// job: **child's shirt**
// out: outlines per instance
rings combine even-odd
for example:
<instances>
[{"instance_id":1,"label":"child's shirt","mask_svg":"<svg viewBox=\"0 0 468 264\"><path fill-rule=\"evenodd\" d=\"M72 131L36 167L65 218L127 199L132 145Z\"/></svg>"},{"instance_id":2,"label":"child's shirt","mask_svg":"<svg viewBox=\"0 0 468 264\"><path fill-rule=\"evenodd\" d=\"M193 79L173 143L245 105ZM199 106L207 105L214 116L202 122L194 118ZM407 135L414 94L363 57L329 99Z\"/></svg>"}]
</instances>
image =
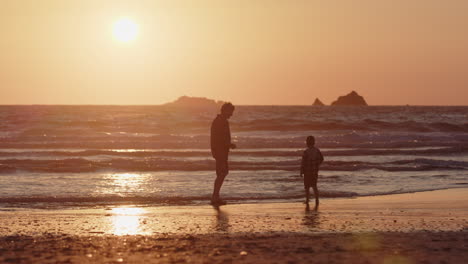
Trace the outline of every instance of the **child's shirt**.
<instances>
[{"instance_id":1,"label":"child's shirt","mask_svg":"<svg viewBox=\"0 0 468 264\"><path fill-rule=\"evenodd\" d=\"M319 166L324 160L323 156L321 152L318 148L314 147L310 147L312 148L307 148L304 152L302 157L301 168L301 173L306 174L318 174Z\"/></svg>"}]
</instances>

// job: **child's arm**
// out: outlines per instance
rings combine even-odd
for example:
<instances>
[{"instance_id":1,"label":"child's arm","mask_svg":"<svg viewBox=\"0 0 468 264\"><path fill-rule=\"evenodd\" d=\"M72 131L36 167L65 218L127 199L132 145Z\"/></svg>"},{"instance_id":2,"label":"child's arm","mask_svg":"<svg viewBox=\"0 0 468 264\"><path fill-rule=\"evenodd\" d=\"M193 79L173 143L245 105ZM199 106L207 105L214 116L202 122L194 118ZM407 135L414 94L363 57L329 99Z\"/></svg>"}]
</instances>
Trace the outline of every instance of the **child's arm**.
<instances>
[{"instance_id":1,"label":"child's arm","mask_svg":"<svg viewBox=\"0 0 468 264\"><path fill-rule=\"evenodd\" d=\"M305 171L306 164L307 158L307 153L308 152L304 151L301 162L300 174L300 178L301 176L302 178Z\"/></svg>"},{"instance_id":2,"label":"child's arm","mask_svg":"<svg viewBox=\"0 0 468 264\"><path fill-rule=\"evenodd\" d=\"M319 158L319 166L324 160L324 158L320 150L318 148Z\"/></svg>"}]
</instances>

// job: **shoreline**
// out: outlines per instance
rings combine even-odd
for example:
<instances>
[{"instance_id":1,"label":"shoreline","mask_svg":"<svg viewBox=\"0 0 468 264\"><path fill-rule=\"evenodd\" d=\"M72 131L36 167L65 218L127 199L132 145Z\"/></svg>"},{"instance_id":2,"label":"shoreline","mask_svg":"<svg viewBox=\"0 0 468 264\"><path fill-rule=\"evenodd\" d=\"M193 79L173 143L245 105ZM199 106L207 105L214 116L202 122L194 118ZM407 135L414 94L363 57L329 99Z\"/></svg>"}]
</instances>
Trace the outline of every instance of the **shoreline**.
<instances>
[{"instance_id":1,"label":"shoreline","mask_svg":"<svg viewBox=\"0 0 468 264\"><path fill-rule=\"evenodd\" d=\"M44 233L76 235L100 234L110 235L191 234L230 233L241 233L258 232L262 233L281 232L307 233L314 232L410 232L426 230L433 231L459 231L468 229L468 187L451 189L412 193L346 198L322 199L318 211L314 211L312 207L308 210L303 203L256 203L230 204L216 208L209 205L145 206L131 204L104 206L97 208L36 209L24 208L10 208L11 210L0 212L0 220L3 224L0 228L0 236L17 235L38 235Z\"/></svg>"},{"instance_id":2,"label":"shoreline","mask_svg":"<svg viewBox=\"0 0 468 264\"><path fill-rule=\"evenodd\" d=\"M0 198L0 212L32 210L36 209L41 210L83 209L88 208L130 206L153 207L158 207L197 206L203 206L209 204L210 196L192 200L182 196L177 202L175 197L168 199L141 196L136 197L92 197L88 198L80 197L73 199L62 197L29 197L25 198L21 197L4 198ZM320 197L320 201L327 201L339 199L345 199L343 200L385 196L400 195L405 195L423 193L441 191L445 191L461 189L467 189L468 194L468 187L450 187L452 188L433 189L387 193L382 193L363 195L329 197L331 196ZM302 203L303 199L303 195L297 195L297 198L290 198L286 199L282 198L260 198L232 199L228 198L223 200L227 201L227 205L252 204L278 204L284 203L289 204ZM311 202L314 199L311 191ZM16 207L13 205L23 205Z\"/></svg>"}]
</instances>

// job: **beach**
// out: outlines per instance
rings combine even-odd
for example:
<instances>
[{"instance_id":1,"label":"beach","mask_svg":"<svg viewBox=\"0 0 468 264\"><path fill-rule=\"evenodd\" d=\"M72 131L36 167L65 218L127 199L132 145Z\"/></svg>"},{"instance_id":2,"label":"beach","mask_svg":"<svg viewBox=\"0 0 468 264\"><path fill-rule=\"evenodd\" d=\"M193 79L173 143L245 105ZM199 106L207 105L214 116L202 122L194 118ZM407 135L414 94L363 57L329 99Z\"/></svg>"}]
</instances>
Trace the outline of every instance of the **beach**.
<instances>
[{"instance_id":1,"label":"beach","mask_svg":"<svg viewBox=\"0 0 468 264\"><path fill-rule=\"evenodd\" d=\"M468 188L352 198L322 199L319 209L315 211L300 203L271 202L265 203L230 204L217 208L207 205L173 206L155 206L127 204L104 206L53 209L21 208L5 208L0 214L0 261L6 263L92 263L96 262L113 263L135 263L139 262L160 263L186 262L193 263L345 263L463 263L468 256Z\"/></svg>"}]
</instances>

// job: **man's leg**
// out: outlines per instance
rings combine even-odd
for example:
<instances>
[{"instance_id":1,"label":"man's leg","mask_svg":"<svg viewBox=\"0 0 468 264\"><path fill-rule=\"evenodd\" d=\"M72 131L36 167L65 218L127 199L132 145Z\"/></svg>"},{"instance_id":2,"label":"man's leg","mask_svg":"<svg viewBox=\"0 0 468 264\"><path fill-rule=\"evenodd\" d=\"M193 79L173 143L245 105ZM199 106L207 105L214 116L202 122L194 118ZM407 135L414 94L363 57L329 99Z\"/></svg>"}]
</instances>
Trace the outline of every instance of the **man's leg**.
<instances>
[{"instance_id":1,"label":"man's leg","mask_svg":"<svg viewBox=\"0 0 468 264\"><path fill-rule=\"evenodd\" d=\"M213 202L214 200L218 200L220 199L219 196L220 190L225 178L226 174L224 173L220 174L217 174L217 176L214 183L214 189L212 197Z\"/></svg>"},{"instance_id":2,"label":"man's leg","mask_svg":"<svg viewBox=\"0 0 468 264\"><path fill-rule=\"evenodd\" d=\"M213 195L212 196L212 201L215 201L220 200L220 190L225 178L226 177L228 173L227 164L227 160L221 159L217 159L216 162L216 174L217 176L214 183Z\"/></svg>"}]
</instances>

